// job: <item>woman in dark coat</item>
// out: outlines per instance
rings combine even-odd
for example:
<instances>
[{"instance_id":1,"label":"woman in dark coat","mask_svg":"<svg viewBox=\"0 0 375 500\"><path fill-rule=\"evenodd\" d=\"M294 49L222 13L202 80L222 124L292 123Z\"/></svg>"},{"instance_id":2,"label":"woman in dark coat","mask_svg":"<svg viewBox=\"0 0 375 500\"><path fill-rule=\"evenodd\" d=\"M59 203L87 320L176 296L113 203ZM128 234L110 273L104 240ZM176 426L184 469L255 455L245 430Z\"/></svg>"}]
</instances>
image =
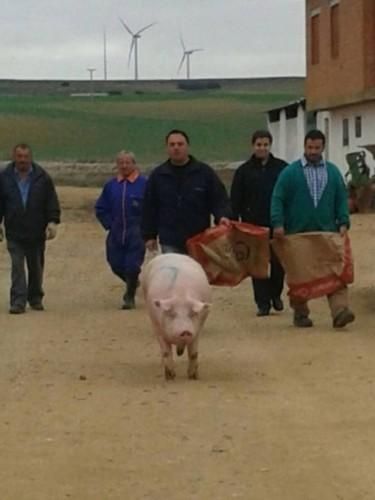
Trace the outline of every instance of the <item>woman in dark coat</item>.
<instances>
[{"instance_id":1,"label":"woman in dark coat","mask_svg":"<svg viewBox=\"0 0 375 500\"><path fill-rule=\"evenodd\" d=\"M106 250L107 260L114 274L127 284L122 309L133 309L135 305L135 295L138 282L138 278L145 255L145 248L140 229L143 200L147 179L139 173L134 154L126 151L122 151L116 156L117 175L106 183L100 196L95 205L96 216L102 225L108 232L106 243Z\"/></svg>"}]
</instances>

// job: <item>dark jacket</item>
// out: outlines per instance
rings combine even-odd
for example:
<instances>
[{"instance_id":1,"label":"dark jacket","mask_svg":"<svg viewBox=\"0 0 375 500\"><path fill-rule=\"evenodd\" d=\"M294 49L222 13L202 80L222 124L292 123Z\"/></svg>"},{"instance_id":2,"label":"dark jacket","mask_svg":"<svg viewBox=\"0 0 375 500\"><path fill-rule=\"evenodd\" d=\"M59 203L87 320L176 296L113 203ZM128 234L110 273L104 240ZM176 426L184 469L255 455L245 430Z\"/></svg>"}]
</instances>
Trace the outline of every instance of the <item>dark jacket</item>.
<instances>
[{"instance_id":1,"label":"dark jacket","mask_svg":"<svg viewBox=\"0 0 375 500\"><path fill-rule=\"evenodd\" d=\"M145 248L140 229L143 199L146 183L146 177L139 175L133 180L118 181L116 177L108 181L105 185L102 192L95 205L96 216L102 225L108 232L106 243L106 248L107 260L112 269L116 273L139 273L142 264L144 259Z\"/></svg>"},{"instance_id":2,"label":"dark jacket","mask_svg":"<svg viewBox=\"0 0 375 500\"><path fill-rule=\"evenodd\" d=\"M22 199L17 182L14 163L10 163L0 174L0 224L4 219L6 235L7 240L34 243L45 241L45 231L46 227L49 222L60 223L60 208L57 196L52 180L45 170L35 163L32 163L32 167L31 182L26 207L23 206Z\"/></svg>"},{"instance_id":3,"label":"dark jacket","mask_svg":"<svg viewBox=\"0 0 375 500\"><path fill-rule=\"evenodd\" d=\"M232 184L231 191L231 200L233 216L237 220L241 219L243 222L247 222L262 226L271 227L271 203L272 193L279 175L287 164L285 161L270 155L267 163L264 165L253 155L248 161L243 164L236 170Z\"/></svg>"},{"instance_id":4,"label":"dark jacket","mask_svg":"<svg viewBox=\"0 0 375 500\"><path fill-rule=\"evenodd\" d=\"M190 156L190 162L184 166L174 166L168 161L153 170L147 184L144 202L142 225L142 232L145 240L154 239L158 236L161 244L174 246L184 249L187 239L210 227L210 216L213 215L216 224L223 217L230 217L230 203L224 186L212 168Z\"/></svg>"}]
</instances>

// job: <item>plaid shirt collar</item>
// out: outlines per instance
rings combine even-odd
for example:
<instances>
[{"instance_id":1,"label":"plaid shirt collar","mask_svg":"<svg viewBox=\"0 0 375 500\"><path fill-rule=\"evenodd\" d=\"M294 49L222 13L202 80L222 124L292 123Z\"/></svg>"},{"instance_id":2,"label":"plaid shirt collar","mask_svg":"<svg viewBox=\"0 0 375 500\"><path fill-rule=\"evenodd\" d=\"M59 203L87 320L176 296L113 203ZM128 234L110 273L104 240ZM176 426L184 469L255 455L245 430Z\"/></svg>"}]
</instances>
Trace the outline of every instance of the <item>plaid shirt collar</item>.
<instances>
[{"instance_id":1,"label":"plaid shirt collar","mask_svg":"<svg viewBox=\"0 0 375 500\"><path fill-rule=\"evenodd\" d=\"M323 156L320 160L318 164L314 164L308 161L304 154L303 157L301 159L301 163L303 167L304 168L309 167L313 167L324 168L326 165L325 160L324 162Z\"/></svg>"}]
</instances>

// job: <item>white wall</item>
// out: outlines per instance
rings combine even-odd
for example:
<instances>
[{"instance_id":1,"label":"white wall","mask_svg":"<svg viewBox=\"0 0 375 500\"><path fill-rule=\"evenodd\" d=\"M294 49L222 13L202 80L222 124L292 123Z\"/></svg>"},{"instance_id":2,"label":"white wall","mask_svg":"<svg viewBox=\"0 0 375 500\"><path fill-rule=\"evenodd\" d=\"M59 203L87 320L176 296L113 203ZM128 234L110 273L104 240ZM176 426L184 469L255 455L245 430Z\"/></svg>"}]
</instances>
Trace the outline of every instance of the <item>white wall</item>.
<instances>
[{"instance_id":1,"label":"white wall","mask_svg":"<svg viewBox=\"0 0 375 500\"><path fill-rule=\"evenodd\" d=\"M273 137L273 142L272 151L274 155L279 157L281 155L279 154L280 148L280 122L278 121L279 122L274 122L272 123L268 122L268 129L272 135Z\"/></svg>"},{"instance_id":2,"label":"white wall","mask_svg":"<svg viewBox=\"0 0 375 500\"><path fill-rule=\"evenodd\" d=\"M305 121L305 112L303 106L299 106L297 117L292 119L287 120L285 110L280 111L280 121L272 123L268 122L268 128L274 139L272 151L274 155L283 159L288 162L292 162L301 157L303 150L303 142L306 128Z\"/></svg>"},{"instance_id":3,"label":"white wall","mask_svg":"<svg viewBox=\"0 0 375 500\"><path fill-rule=\"evenodd\" d=\"M300 146L298 143L298 132L297 130L298 126L298 122L297 118L293 119L286 120L286 149L285 160L289 162L294 161L299 156Z\"/></svg>"},{"instance_id":4,"label":"white wall","mask_svg":"<svg viewBox=\"0 0 375 500\"><path fill-rule=\"evenodd\" d=\"M375 102L369 102L361 104L327 111L322 111L317 114L317 127L324 132L326 123L325 119L329 119L329 131L327 149L327 155L328 159L337 165L344 175L348 170L348 165L346 161L346 155L353 152L366 151L362 146L371 144L375 146ZM343 146L343 119L349 119L349 146ZM362 116L362 135L359 139L355 137L355 120L357 116ZM375 174L375 160L370 152L366 152L366 162L371 170L371 174Z\"/></svg>"}]
</instances>

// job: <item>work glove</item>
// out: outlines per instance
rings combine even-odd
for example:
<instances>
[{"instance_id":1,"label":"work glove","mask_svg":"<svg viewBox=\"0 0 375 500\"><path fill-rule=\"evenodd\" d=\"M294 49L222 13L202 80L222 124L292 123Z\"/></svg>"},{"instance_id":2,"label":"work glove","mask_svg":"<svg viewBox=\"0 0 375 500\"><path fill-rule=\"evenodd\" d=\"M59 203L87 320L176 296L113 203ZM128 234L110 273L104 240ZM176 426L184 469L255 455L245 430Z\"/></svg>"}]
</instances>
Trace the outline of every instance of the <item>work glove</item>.
<instances>
[{"instance_id":1,"label":"work glove","mask_svg":"<svg viewBox=\"0 0 375 500\"><path fill-rule=\"evenodd\" d=\"M0 225L0 241L1 243L4 239L4 232L2 227Z\"/></svg>"},{"instance_id":2,"label":"work glove","mask_svg":"<svg viewBox=\"0 0 375 500\"><path fill-rule=\"evenodd\" d=\"M53 222L49 222L46 228L46 240L51 240L55 238L57 233L57 224Z\"/></svg>"}]
</instances>

